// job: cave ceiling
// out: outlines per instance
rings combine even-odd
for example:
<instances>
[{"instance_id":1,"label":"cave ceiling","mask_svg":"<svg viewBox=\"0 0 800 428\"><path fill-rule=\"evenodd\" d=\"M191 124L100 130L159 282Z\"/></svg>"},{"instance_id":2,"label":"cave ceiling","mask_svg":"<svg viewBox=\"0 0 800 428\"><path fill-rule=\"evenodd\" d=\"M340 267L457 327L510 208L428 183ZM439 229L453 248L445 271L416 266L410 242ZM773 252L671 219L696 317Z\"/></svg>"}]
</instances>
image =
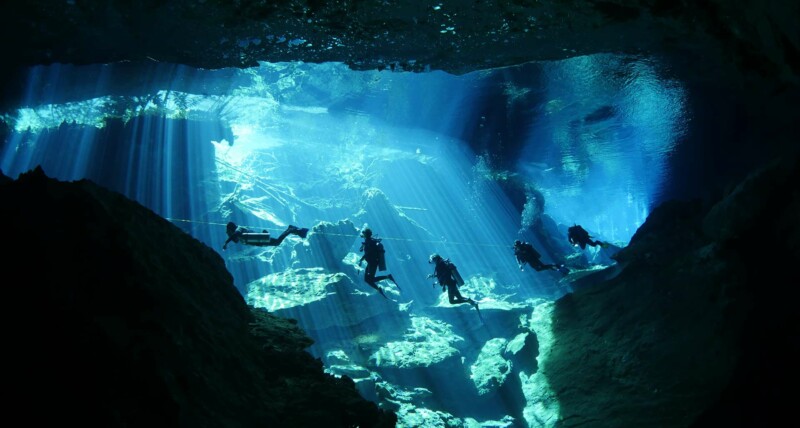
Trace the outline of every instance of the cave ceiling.
<instances>
[{"instance_id":1,"label":"cave ceiling","mask_svg":"<svg viewBox=\"0 0 800 428\"><path fill-rule=\"evenodd\" d=\"M116 74L109 92L118 95L150 94L175 82L167 72L154 77L146 68L159 63L183 65L222 74L268 62L343 63L354 70L384 70L388 72L423 72L437 70L456 75L541 61L552 61L593 54L617 54L639 59L655 58L662 71L683 82L698 99L710 99L693 107L698 111L712 111L703 120L712 130L729 129L733 122L755 132L698 133L697 141L722 140L717 146L773 144L778 152L796 149L797 119L800 110L800 2L794 0L607 0L337 0L104 0L29 0L3 3L0 7L0 29L6 42L4 67L0 68L0 114L31 102L31 90L47 92L47 88L28 88L27 81L30 66L60 64L114 64ZM71 89L58 94L60 101L85 97L97 90L96 80L87 74L87 78L65 85ZM718 105L731 105L729 116L718 114ZM8 133L6 122L0 123L0 134ZM764 156L772 156L773 150L764 150Z\"/></svg>"},{"instance_id":2,"label":"cave ceiling","mask_svg":"<svg viewBox=\"0 0 800 428\"><path fill-rule=\"evenodd\" d=\"M7 68L57 63L76 64L112 63L123 61L160 61L207 69L255 67L260 62L342 62L356 70L388 69L410 71L440 70L457 75L479 70L508 66L539 60L555 60L596 53L666 55L692 68L686 74L708 76L720 63L738 69L747 77L797 84L800 35L796 26L800 1L657 0L443 0L439 1L395 0L147 0L140 1L32 0L4 3L0 27L7 44L6 57Z\"/></svg>"}]
</instances>

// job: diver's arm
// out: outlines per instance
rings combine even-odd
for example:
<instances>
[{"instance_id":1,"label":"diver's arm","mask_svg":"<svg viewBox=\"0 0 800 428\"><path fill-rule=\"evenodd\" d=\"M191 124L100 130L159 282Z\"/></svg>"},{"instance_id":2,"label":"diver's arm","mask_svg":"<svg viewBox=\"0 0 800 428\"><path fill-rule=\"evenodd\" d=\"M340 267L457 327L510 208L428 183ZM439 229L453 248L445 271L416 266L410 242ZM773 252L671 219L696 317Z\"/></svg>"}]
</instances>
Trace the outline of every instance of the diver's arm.
<instances>
[{"instance_id":1,"label":"diver's arm","mask_svg":"<svg viewBox=\"0 0 800 428\"><path fill-rule=\"evenodd\" d=\"M435 278L436 276L436 268L434 268L434 272L430 274L428 274L426 278L428 279ZM434 287L436 287L437 283L437 281L434 281L433 286Z\"/></svg>"},{"instance_id":2,"label":"diver's arm","mask_svg":"<svg viewBox=\"0 0 800 428\"><path fill-rule=\"evenodd\" d=\"M223 246L223 250L225 250L228 244L232 241L238 243L240 238L242 238L243 233L247 232L247 230L238 229L233 233L232 233L226 241Z\"/></svg>"}]
</instances>

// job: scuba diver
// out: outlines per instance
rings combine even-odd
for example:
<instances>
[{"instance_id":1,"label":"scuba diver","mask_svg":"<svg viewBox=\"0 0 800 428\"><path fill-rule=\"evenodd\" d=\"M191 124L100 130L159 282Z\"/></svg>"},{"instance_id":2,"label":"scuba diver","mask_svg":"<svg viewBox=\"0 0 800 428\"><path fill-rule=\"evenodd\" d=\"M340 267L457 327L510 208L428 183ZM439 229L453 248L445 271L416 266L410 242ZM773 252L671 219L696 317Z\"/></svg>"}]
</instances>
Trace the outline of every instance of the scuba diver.
<instances>
[{"instance_id":1,"label":"scuba diver","mask_svg":"<svg viewBox=\"0 0 800 428\"><path fill-rule=\"evenodd\" d=\"M555 270L565 274L570 272L562 265L545 264L540 260L541 254L529 243L516 240L513 247L515 256L521 272L525 264L528 264L537 271L541 271L547 269Z\"/></svg>"},{"instance_id":2,"label":"scuba diver","mask_svg":"<svg viewBox=\"0 0 800 428\"><path fill-rule=\"evenodd\" d=\"M568 228L568 238L570 243L574 246L579 245L581 249L585 249L586 245L595 246L599 246L602 248L607 248L611 244L597 240L593 241L590 236L588 232L579 225L575 225Z\"/></svg>"},{"instance_id":3,"label":"scuba diver","mask_svg":"<svg viewBox=\"0 0 800 428\"><path fill-rule=\"evenodd\" d=\"M380 239L374 238L370 228L364 228L360 234L364 239L359 251L364 253L358 263L360 267L363 261L367 262L364 278L365 282L371 287L379 291L381 295L388 299L381 287L377 285L377 282L387 279L393 282L399 291L401 289L391 274L378 276L374 276L379 268L382 272L386 270L384 253L386 252Z\"/></svg>"},{"instance_id":4,"label":"scuba diver","mask_svg":"<svg viewBox=\"0 0 800 428\"><path fill-rule=\"evenodd\" d=\"M267 230L264 230L260 233L255 233L244 227L239 227L233 222L229 222L226 227L226 231L228 238L221 249L226 250L229 243L231 242L254 246L279 246L289 234L293 234L305 238L309 230L306 228L299 228L290 224L285 231L276 238L272 238Z\"/></svg>"},{"instance_id":5,"label":"scuba diver","mask_svg":"<svg viewBox=\"0 0 800 428\"><path fill-rule=\"evenodd\" d=\"M455 305L465 303L469 303L480 313L477 302L470 298L465 298L459 291L458 287L464 284L463 280L455 265L448 259L443 259L438 253L433 253L429 258L429 263L435 263L434 273L428 275L427 278L436 278L439 286L441 284L443 293L447 289L450 304ZM438 284L434 283L434 287Z\"/></svg>"}]
</instances>

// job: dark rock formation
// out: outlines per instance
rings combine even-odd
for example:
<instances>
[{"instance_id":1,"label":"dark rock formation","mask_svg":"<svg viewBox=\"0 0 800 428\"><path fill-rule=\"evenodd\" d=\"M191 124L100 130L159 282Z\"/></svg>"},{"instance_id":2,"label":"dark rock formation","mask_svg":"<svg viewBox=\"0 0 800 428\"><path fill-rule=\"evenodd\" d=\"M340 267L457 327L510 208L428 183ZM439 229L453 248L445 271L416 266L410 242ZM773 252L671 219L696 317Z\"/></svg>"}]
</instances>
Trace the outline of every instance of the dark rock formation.
<instances>
[{"instance_id":1,"label":"dark rock formation","mask_svg":"<svg viewBox=\"0 0 800 428\"><path fill-rule=\"evenodd\" d=\"M800 180L800 158L790 158L752 176L711 208L700 202L670 202L655 210L626 247L616 257L624 269L614 279L581 289L557 301L553 331L558 344L545 365L561 406L564 426L658 426L662 427L751 426L778 426L794 412L780 403L780 397L791 397L800 375L796 362L800 356L797 329L800 320L789 295L793 286L771 273L796 265L800 257L797 244L800 194L795 186Z\"/></svg>"},{"instance_id":2,"label":"dark rock formation","mask_svg":"<svg viewBox=\"0 0 800 428\"><path fill-rule=\"evenodd\" d=\"M136 426L235 427L278 426L358 426L393 427L397 418L360 397L349 377L335 378L324 373L321 362L305 351L312 341L293 322L247 306L218 254L143 206L85 180L77 182L60 182L46 177L40 168L0 185L7 247L3 264L6 277L5 298L7 305L3 318L9 417L25 418L28 423L46 425L79 423L83 426L128 427Z\"/></svg>"},{"instance_id":3,"label":"dark rock formation","mask_svg":"<svg viewBox=\"0 0 800 428\"><path fill-rule=\"evenodd\" d=\"M300 0L174 1L107 1L100 4L82 1L35 0L23 2L8 2L0 7L0 34L9 42L0 79L0 107L18 105L24 91L25 67L46 64L105 64L123 62L163 62L207 69L254 67L259 62L342 62L358 70L441 70L455 74L544 60L555 60L598 53L612 53L664 57L673 63L672 70L684 80L694 79L707 83L725 81L728 92L747 85L757 92L776 94L800 83L800 37L795 27L800 11L798 3L790 0L769 2L712 0L704 1L587 0L493 1L454 0L437 4L407 0L377 2ZM147 85L150 78L135 66L124 81L131 86Z\"/></svg>"},{"instance_id":4,"label":"dark rock formation","mask_svg":"<svg viewBox=\"0 0 800 428\"><path fill-rule=\"evenodd\" d=\"M760 8L757 1L606 1L486 1L458 0L436 3L403 0L379 2L296 0L182 1L104 2L37 0L3 5L0 24L5 39L14 41L8 54L15 65L62 63L77 64L153 60L210 69L254 66L259 61L345 62L355 69L422 70L428 68L459 74L480 69L514 65L533 60L552 60L603 52L645 54L652 53L680 53L690 62L707 64L705 50L714 49L721 61L771 77L796 81L800 43L795 27L800 8L795 1L773 2Z\"/></svg>"}]
</instances>

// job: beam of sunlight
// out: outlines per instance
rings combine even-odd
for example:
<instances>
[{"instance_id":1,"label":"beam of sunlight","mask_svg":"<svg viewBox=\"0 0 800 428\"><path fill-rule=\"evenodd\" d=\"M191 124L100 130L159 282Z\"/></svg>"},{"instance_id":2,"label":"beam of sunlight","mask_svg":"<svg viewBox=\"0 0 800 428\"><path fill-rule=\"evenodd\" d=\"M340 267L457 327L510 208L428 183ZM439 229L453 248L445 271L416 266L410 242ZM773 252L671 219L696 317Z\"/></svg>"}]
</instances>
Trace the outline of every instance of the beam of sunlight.
<instances>
[{"instance_id":1,"label":"beam of sunlight","mask_svg":"<svg viewBox=\"0 0 800 428\"><path fill-rule=\"evenodd\" d=\"M329 374L351 376L363 396L396 410L404 427L425 419L443 423L454 415L466 421L507 426L520 417L535 426L554 426L561 409L547 382L547 358L553 342L549 303L572 290L557 271L519 270L512 248L515 239L528 240L542 250L544 263L557 263L531 230L532 218L545 213L555 222L552 240L566 241L558 229L578 222L604 239L625 242L645 219L666 175L664 163L683 131L683 89L657 76L656 65L609 56L597 56L456 76L439 73L352 72L343 64L266 64L246 70L201 71L169 64L32 67L27 99L17 111L2 116L13 131L0 152L0 169L12 178L40 164L48 175L63 180L89 179L140 202L218 252L247 303L295 320L315 342L308 351L322 360ZM364 282L364 267L359 265L360 230L368 225L386 248L386 269L398 282L381 281L386 298ZM481 315L469 305L451 305L441 287L425 277L434 271L427 258L434 252L454 262L465 281L461 293L480 302ZM311 229L305 239L290 233L278 247L255 247L232 243L223 251L228 221L277 238L291 225ZM538 372L515 369L508 349L519 334L533 332L539 338ZM519 177L531 195L523 209L502 184ZM487 147L508 144L513 171L500 170ZM524 124L504 123L510 117L527 120ZM131 76L137 76L136 85L123 84ZM544 198L543 213L533 199Z\"/></svg>"}]
</instances>

